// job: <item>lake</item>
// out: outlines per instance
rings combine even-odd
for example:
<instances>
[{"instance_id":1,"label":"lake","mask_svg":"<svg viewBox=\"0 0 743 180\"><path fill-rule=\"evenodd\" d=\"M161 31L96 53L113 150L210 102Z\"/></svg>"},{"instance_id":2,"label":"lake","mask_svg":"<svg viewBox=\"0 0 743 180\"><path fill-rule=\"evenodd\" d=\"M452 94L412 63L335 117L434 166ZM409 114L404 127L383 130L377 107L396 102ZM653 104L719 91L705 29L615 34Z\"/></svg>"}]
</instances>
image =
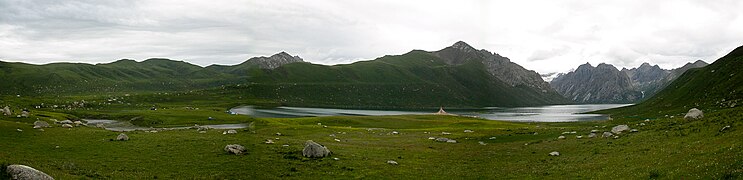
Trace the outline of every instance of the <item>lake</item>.
<instances>
[{"instance_id":1,"label":"lake","mask_svg":"<svg viewBox=\"0 0 743 180\"><path fill-rule=\"evenodd\" d=\"M529 107L508 108L492 107L478 109L456 110L449 110L445 109L448 113L466 116L472 116L492 120L516 121L525 122L566 122L581 121L604 120L610 118L606 115L598 114L579 114L582 113L631 105L632 104L583 104L581 105L560 105ZM281 107L266 109L255 108L251 106L242 106L230 109L230 112L237 114L248 115L255 117L273 117L282 118L305 117L334 116L367 116L390 115L432 114L437 111L407 111L385 110L334 109L326 108Z\"/></svg>"}]
</instances>

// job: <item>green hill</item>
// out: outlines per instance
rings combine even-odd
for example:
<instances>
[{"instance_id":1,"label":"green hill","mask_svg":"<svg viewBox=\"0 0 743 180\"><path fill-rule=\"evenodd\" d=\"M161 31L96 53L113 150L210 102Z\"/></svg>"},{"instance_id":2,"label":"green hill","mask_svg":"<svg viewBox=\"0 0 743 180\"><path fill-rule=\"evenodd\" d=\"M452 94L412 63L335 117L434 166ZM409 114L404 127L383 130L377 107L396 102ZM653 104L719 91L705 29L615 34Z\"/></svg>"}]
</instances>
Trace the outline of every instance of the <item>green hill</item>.
<instances>
[{"instance_id":1,"label":"green hill","mask_svg":"<svg viewBox=\"0 0 743 180\"><path fill-rule=\"evenodd\" d=\"M374 60L357 62L352 64L329 66L306 63L301 58L282 52L270 57L254 57L240 64L231 66L217 65L202 67L180 61L165 59L149 59L142 62L122 60L106 64L85 64L57 63L42 65L0 62L0 79L4 79L0 95L52 95L152 91L185 91L205 89L206 93L216 93L231 97L246 97L275 101L276 105L353 108L429 108L442 106L453 107L516 106L526 106L569 103L558 94L535 72L526 69L497 54L475 49L463 42L457 42L452 46L433 52L416 50L402 55L386 56Z\"/></svg>"}]
</instances>

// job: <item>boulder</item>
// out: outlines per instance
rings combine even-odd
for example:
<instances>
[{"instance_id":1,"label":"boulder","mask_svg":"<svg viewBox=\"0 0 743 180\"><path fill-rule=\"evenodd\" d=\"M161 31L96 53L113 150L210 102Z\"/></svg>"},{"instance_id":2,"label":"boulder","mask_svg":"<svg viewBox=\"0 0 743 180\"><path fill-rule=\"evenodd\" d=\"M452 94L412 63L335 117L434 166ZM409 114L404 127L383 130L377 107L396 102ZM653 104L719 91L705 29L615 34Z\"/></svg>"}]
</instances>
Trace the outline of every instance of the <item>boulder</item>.
<instances>
[{"instance_id":1,"label":"boulder","mask_svg":"<svg viewBox=\"0 0 743 180\"><path fill-rule=\"evenodd\" d=\"M27 111L22 111L21 113L21 117L29 117L30 115L31 114Z\"/></svg>"},{"instance_id":2,"label":"boulder","mask_svg":"<svg viewBox=\"0 0 743 180\"><path fill-rule=\"evenodd\" d=\"M245 153L246 153L246 149L242 145L234 144L229 144L231 145L227 145L224 147L224 151L226 151L226 152L238 155Z\"/></svg>"},{"instance_id":3,"label":"boulder","mask_svg":"<svg viewBox=\"0 0 743 180\"><path fill-rule=\"evenodd\" d=\"M2 109L3 115L8 116L12 116L12 111L8 108L10 107L6 106Z\"/></svg>"},{"instance_id":4,"label":"boulder","mask_svg":"<svg viewBox=\"0 0 743 180\"><path fill-rule=\"evenodd\" d=\"M689 120L695 120L703 118L704 116L702 111L696 108L691 108L684 117L684 119Z\"/></svg>"},{"instance_id":5,"label":"boulder","mask_svg":"<svg viewBox=\"0 0 743 180\"><path fill-rule=\"evenodd\" d=\"M34 123L34 127L33 127L34 129L45 128L50 127L50 124L48 122L44 121L35 121Z\"/></svg>"},{"instance_id":6,"label":"boulder","mask_svg":"<svg viewBox=\"0 0 743 180\"><path fill-rule=\"evenodd\" d=\"M556 139L565 139L567 137L564 136L560 136Z\"/></svg>"},{"instance_id":7,"label":"boulder","mask_svg":"<svg viewBox=\"0 0 743 180\"><path fill-rule=\"evenodd\" d=\"M237 134L237 131L233 129L229 130L228 129L227 134Z\"/></svg>"},{"instance_id":8,"label":"boulder","mask_svg":"<svg viewBox=\"0 0 743 180\"><path fill-rule=\"evenodd\" d=\"M122 133L118 135L116 139L118 141L128 141L129 139L129 138L126 134Z\"/></svg>"},{"instance_id":9,"label":"boulder","mask_svg":"<svg viewBox=\"0 0 743 180\"><path fill-rule=\"evenodd\" d=\"M305 146L302 152L304 157L315 158L320 158L325 157L331 154L331 152L328 148L317 143L311 140L307 140L309 141L306 141Z\"/></svg>"},{"instance_id":10,"label":"boulder","mask_svg":"<svg viewBox=\"0 0 743 180\"><path fill-rule=\"evenodd\" d=\"M41 171L35 169L31 167L23 165L8 165L6 171L11 179L26 180L53 180L54 178Z\"/></svg>"},{"instance_id":11,"label":"boulder","mask_svg":"<svg viewBox=\"0 0 743 180\"><path fill-rule=\"evenodd\" d=\"M605 138L614 136L615 135L610 132L605 132L602 134L602 138L603 136Z\"/></svg>"},{"instance_id":12,"label":"boulder","mask_svg":"<svg viewBox=\"0 0 743 180\"><path fill-rule=\"evenodd\" d=\"M450 139L442 137L438 137L440 138L436 138L435 141L440 142L446 142L450 140Z\"/></svg>"},{"instance_id":13,"label":"boulder","mask_svg":"<svg viewBox=\"0 0 743 180\"><path fill-rule=\"evenodd\" d=\"M69 124L64 124L60 127L68 128L72 128L73 126Z\"/></svg>"},{"instance_id":14,"label":"boulder","mask_svg":"<svg viewBox=\"0 0 743 180\"><path fill-rule=\"evenodd\" d=\"M618 125L614 127L611 130L612 133L616 134L620 134L624 131L627 131L631 129L626 125Z\"/></svg>"},{"instance_id":15,"label":"boulder","mask_svg":"<svg viewBox=\"0 0 743 180\"><path fill-rule=\"evenodd\" d=\"M588 138L594 138L598 135L595 133L590 133L588 136Z\"/></svg>"},{"instance_id":16,"label":"boulder","mask_svg":"<svg viewBox=\"0 0 743 180\"><path fill-rule=\"evenodd\" d=\"M64 121L60 121L57 123L62 124L72 124L74 123L70 120L62 120Z\"/></svg>"},{"instance_id":17,"label":"boulder","mask_svg":"<svg viewBox=\"0 0 743 180\"><path fill-rule=\"evenodd\" d=\"M550 151L549 156L558 156L561 154L559 152L555 151L551 152Z\"/></svg>"},{"instance_id":18,"label":"boulder","mask_svg":"<svg viewBox=\"0 0 743 180\"><path fill-rule=\"evenodd\" d=\"M83 124L81 121L75 121L72 123L76 126L79 126Z\"/></svg>"}]
</instances>

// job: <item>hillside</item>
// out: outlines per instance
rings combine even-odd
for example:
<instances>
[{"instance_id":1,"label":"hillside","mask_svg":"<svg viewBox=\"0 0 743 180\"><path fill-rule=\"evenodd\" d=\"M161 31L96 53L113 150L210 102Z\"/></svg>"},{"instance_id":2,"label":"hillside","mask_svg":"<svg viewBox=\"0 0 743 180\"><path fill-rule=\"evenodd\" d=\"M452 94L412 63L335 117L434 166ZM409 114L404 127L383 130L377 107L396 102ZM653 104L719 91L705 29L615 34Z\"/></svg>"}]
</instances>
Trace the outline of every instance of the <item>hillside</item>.
<instances>
[{"instance_id":1,"label":"hillside","mask_svg":"<svg viewBox=\"0 0 743 180\"><path fill-rule=\"evenodd\" d=\"M703 67L708 64L703 61L699 60L693 63L688 63L682 67L670 70L662 69L657 65L652 65L645 63L636 68L617 70L614 66L607 64L599 64L596 68L587 63L578 67L575 71L559 75L549 84L564 96L578 103L636 103L653 96L686 71L694 68Z\"/></svg>"}]
</instances>

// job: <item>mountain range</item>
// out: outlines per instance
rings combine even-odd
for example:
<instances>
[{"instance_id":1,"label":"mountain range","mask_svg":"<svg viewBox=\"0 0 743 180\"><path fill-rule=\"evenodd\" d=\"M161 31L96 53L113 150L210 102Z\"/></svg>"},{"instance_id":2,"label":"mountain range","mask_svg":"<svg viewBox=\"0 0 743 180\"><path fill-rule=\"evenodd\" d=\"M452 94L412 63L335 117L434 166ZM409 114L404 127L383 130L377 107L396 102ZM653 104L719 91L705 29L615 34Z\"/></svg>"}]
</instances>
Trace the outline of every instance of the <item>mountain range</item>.
<instances>
[{"instance_id":1,"label":"mountain range","mask_svg":"<svg viewBox=\"0 0 743 180\"><path fill-rule=\"evenodd\" d=\"M621 71L612 65L602 63L595 67L588 63L581 65L575 70L566 74L560 74L550 82L550 85L563 96L577 103L635 103L653 96L686 71L693 68L705 67L707 63L703 61L699 60L693 63L688 63L682 67L670 70L662 69L656 65L652 66L647 63L643 63L640 67L629 69L623 68Z\"/></svg>"},{"instance_id":2,"label":"mountain range","mask_svg":"<svg viewBox=\"0 0 743 180\"><path fill-rule=\"evenodd\" d=\"M283 105L295 106L384 108L453 106L460 107L505 106L525 106L569 103L534 71L528 70L504 57L486 50L478 50L464 42L459 41L449 47L433 52L416 50L400 55L390 55L371 60L342 65L326 66L304 62L300 57L283 52L267 57L251 58L240 64L230 66L216 65L201 67L185 62L166 59L149 59L141 62L122 60L104 64L56 63L41 65L34 65L22 63L0 62L0 83L4 88L0 89L0 94L51 95L129 92L181 91L206 89L216 91L225 85L248 97L274 100Z\"/></svg>"}]
</instances>

